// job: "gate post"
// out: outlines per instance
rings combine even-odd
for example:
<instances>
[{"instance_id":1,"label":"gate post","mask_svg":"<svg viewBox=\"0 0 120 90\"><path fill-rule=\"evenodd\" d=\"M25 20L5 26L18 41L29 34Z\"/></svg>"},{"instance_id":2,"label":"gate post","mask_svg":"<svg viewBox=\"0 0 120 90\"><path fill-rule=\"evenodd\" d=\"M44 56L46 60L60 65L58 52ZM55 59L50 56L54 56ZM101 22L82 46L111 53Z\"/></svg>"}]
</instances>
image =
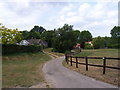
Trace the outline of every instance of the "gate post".
<instances>
[{"instance_id":1,"label":"gate post","mask_svg":"<svg viewBox=\"0 0 120 90\"><path fill-rule=\"evenodd\" d=\"M72 56L70 56L71 65L72 67Z\"/></svg>"},{"instance_id":2,"label":"gate post","mask_svg":"<svg viewBox=\"0 0 120 90\"><path fill-rule=\"evenodd\" d=\"M76 56L76 68L78 68L78 60Z\"/></svg>"},{"instance_id":3,"label":"gate post","mask_svg":"<svg viewBox=\"0 0 120 90\"><path fill-rule=\"evenodd\" d=\"M86 71L88 71L88 59L89 58L85 57L86 63Z\"/></svg>"},{"instance_id":4,"label":"gate post","mask_svg":"<svg viewBox=\"0 0 120 90\"><path fill-rule=\"evenodd\" d=\"M103 74L105 74L106 68L106 57L103 57Z\"/></svg>"}]
</instances>

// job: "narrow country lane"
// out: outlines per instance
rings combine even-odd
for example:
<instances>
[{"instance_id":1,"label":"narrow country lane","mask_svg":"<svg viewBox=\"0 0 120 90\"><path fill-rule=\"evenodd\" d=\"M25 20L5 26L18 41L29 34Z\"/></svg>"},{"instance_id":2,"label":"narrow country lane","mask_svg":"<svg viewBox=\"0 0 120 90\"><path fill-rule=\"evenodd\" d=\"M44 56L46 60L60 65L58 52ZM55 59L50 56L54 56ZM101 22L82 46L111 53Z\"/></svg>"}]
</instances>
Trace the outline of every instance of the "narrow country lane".
<instances>
[{"instance_id":1,"label":"narrow country lane","mask_svg":"<svg viewBox=\"0 0 120 90\"><path fill-rule=\"evenodd\" d=\"M61 57L57 58L52 58L54 59L48 62L43 66L43 70L45 77L46 80L48 84L54 88L118 88L114 86L100 81L98 81L94 79L83 75L76 72L70 70L66 68L62 65L62 61L64 60L64 57Z\"/></svg>"}]
</instances>

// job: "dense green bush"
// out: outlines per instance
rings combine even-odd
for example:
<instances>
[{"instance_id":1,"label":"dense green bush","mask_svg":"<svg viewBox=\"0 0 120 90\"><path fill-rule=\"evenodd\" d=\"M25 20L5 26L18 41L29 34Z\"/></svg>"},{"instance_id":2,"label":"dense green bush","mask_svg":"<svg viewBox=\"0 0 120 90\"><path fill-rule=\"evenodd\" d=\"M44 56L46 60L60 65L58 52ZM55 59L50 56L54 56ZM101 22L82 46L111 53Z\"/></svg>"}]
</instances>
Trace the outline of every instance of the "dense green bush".
<instances>
[{"instance_id":1,"label":"dense green bush","mask_svg":"<svg viewBox=\"0 0 120 90\"><path fill-rule=\"evenodd\" d=\"M120 44L110 44L109 43L108 48L120 48Z\"/></svg>"},{"instance_id":2,"label":"dense green bush","mask_svg":"<svg viewBox=\"0 0 120 90\"><path fill-rule=\"evenodd\" d=\"M65 53L65 51L70 50L71 50L76 43L76 34L74 33L73 26L71 25L65 24L62 28L58 28L56 31L56 35L57 35L53 40L53 48L57 50L57 51L61 53Z\"/></svg>"},{"instance_id":3,"label":"dense green bush","mask_svg":"<svg viewBox=\"0 0 120 90\"><path fill-rule=\"evenodd\" d=\"M105 41L103 37L97 36L99 37L93 38L93 40L92 41L94 49L106 48L105 47Z\"/></svg>"},{"instance_id":4,"label":"dense green bush","mask_svg":"<svg viewBox=\"0 0 120 90\"><path fill-rule=\"evenodd\" d=\"M70 54L71 52L72 51L69 50L65 51L65 54Z\"/></svg>"},{"instance_id":5,"label":"dense green bush","mask_svg":"<svg viewBox=\"0 0 120 90\"><path fill-rule=\"evenodd\" d=\"M93 49L93 46L91 44L87 44L86 42L85 46L85 49Z\"/></svg>"},{"instance_id":6,"label":"dense green bush","mask_svg":"<svg viewBox=\"0 0 120 90\"><path fill-rule=\"evenodd\" d=\"M26 46L22 45L8 44L3 44L2 47L2 53L3 55L8 54L18 53L31 52L37 52L41 51L41 46L30 45Z\"/></svg>"}]
</instances>

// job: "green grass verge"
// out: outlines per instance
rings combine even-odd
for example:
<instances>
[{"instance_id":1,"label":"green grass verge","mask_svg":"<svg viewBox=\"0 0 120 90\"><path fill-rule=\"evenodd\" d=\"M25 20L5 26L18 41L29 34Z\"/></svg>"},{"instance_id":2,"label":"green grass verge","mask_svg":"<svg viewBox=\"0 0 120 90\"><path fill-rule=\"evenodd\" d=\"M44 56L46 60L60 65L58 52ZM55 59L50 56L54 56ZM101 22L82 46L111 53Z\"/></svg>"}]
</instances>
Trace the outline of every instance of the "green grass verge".
<instances>
[{"instance_id":1,"label":"green grass verge","mask_svg":"<svg viewBox=\"0 0 120 90\"><path fill-rule=\"evenodd\" d=\"M73 66L70 66L70 64L66 64L65 60L63 63L64 66L72 70L73 70L82 74L96 79L99 80L112 84L118 86L120 86L119 82L120 78L119 70L110 69L106 69L106 73L107 74L103 75L103 68L99 67L97 67L89 66L88 71L86 71L86 67L84 65L80 65L79 63L79 68L75 68L77 67L75 65L77 64L73 64ZM116 49L95 49L93 50L82 50L82 52L81 53L74 55L77 56L84 56L103 57L103 56L110 57L118 57L118 50ZM88 63L90 64L94 64L103 65L103 61L102 59L98 60L100 59L88 59ZM118 60L107 60L107 63L105 63L109 66L119 67L118 66ZM85 59L78 59L79 62L85 63Z\"/></svg>"},{"instance_id":2,"label":"green grass verge","mask_svg":"<svg viewBox=\"0 0 120 90\"><path fill-rule=\"evenodd\" d=\"M87 56L100 57L105 57L103 56L110 57L118 57L118 51L120 50L116 49L85 49L87 50L82 50L82 52L75 55L76 56Z\"/></svg>"},{"instance_id":3,"label":"green grass verge","mask_svg":"<svg viewBox=\"0 0 120 90\"><path fill-rule=\"evenodd\" d=\"M7 56L3 56L2 59L2 86L3 88L8 87L6 88L10 87L14 87L18 86L23 87L29 87L33 85L38 84L40 82L44 82L44 79L42 71L42 67L44 63L51 59L50 57L45 54L41 52L37 53L27 53L15 54Z\"/></svg>"}]
</instances>

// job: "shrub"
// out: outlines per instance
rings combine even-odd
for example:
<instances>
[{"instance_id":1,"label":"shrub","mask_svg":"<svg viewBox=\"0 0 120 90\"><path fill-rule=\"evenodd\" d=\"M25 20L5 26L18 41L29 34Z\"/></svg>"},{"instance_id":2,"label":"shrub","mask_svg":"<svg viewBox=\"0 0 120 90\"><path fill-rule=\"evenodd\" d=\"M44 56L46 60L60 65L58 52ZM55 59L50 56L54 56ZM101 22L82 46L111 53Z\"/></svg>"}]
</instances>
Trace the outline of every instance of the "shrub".
<instances>
[{"instance_id":1,"label":"shrub","mask_svg":"<svg viewBox=\"0 0 120 90\"><path fill-rule=\"evenodd\" d=\"M91 44L87 44L86 42L85 46L85 49L93 49L93 46Z\"/></svg>"},{"instance_id":2,"label":"shrub","mask_svg":"<svg viewBox=\"0 0 120 90\"><path fill-rule=\"evenodd\" d=\"M106 48L105 47L105 41L103 37L97 36L99 37L94 38L92 41L94 49Z\"/></svg>"},{"instance_id":3,"label":"shrub","mask_svg":"<svg viewBox=\"0 0 120 90\"><path fill-rule=\"evenodd\" d=\"M58 52L57 49L54 48L50 51L54 52Z\"/></svg>"},{"instance_id":4,"label":"shrub","mask_svg":"<svg viewBox=\"0 0 120 90\"><path fill-rule=\"evenodd\" d=\"M64 54L67 54L72 53L70 52L72 51L68 50L64 52L66 53Z\"/></svg>"},{"instance_id":5,"label":"shrub","mask_svg":"<svg viewBox=\"0 0 120 90\"><path fill-rule=\"evenodd\" d=\"M116 49L120 48L120 44L110 44L109 43L108 48L116 48Z\"/></svg>"},{"instance_id":6,"label":"shrub","mask_svg":"<svg viewBox=\"0 0 120 90\"><path fill-rule=\"evenodd\" d=\"M31 52L37 52L42 51L41 48L41 46L30 45L28 46L21 45L9 44L3 44L2 47L2 53L3 55L7 54L20 53L28 52L26 53Z\"/></svg>"}]
</instances>

